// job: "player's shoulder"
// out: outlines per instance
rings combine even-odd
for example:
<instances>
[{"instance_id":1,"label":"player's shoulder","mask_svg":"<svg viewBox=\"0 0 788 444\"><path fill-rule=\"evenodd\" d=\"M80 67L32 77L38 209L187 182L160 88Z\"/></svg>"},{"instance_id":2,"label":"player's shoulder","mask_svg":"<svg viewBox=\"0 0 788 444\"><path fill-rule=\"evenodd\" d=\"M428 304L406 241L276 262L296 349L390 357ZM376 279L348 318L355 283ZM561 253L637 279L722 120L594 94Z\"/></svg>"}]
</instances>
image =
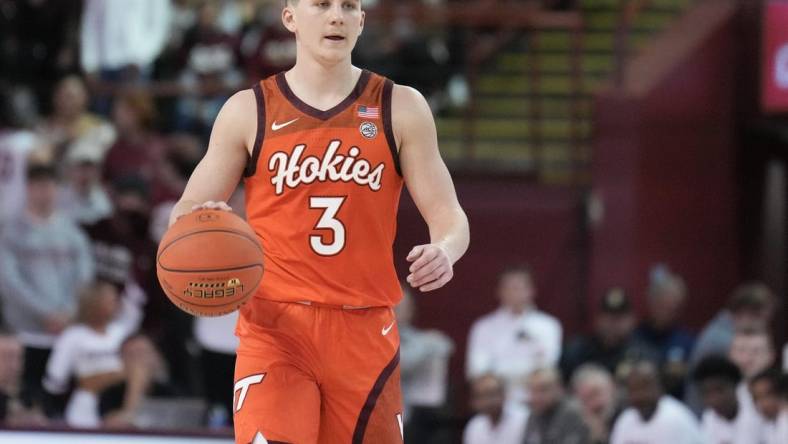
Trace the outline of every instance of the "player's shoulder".
<instances>
[{"instance_id":1,"label":"player's shoulder","mask_svg":"<svg viewBox=\"0 0 788 444\"><path fill-rule=\"evenodd\" d=\"M421 137L434 130L434 121L431 110L427 101L423 95L416 89L408 86L394 84L392 92L391 108L392 120L395 134L400 135L406 134Z\"/></svg>"},{"instance_id":2,"label":"player's shoulder","mask_svg":"<svg viewBox=\"0 0 788 444\"><path fill-rule=\"evenodd\" d=\"M257 123L258 107L253 90L249 88L237 92L228 98L222 107L216 119L216 125L226 130L225 133L229 132L238 136L253 133Z\"/></svg>"},{"instance_id":3,"label":"player's shoulder","mask_svg":"<svg viewBox=\"0 0 788 444\"><path fill-rule=\"evenodd\" d=\"M418 90L412 87L394 83L392 91L392 105L395 111L399 109L421 109L426 106L429 109L426 99Z\"/></svg>"},{"instance_id":4,"label":"player's shoulder","mask_svg":"<svg viewBox=\"0 0 788 444\"><path fill-rule=\"evenodd\" d=\"M255 108L256 104L255 94L252 88L248 88L243 90L238 91L228 98L224 105L223 110L227 110L227 112L236 113L243 113Z\"/></svg>"}]
</instances>

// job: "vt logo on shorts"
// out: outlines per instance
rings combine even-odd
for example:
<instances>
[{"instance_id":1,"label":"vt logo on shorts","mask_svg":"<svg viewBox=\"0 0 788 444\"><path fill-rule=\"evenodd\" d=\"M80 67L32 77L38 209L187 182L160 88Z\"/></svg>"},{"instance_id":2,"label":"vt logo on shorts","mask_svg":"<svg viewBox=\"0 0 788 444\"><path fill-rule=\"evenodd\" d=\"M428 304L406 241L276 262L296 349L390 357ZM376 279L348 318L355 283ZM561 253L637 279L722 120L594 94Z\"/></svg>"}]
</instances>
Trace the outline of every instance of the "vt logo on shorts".
<instances>
[{"instance_id":1,"label":"vt logo on shorts","mask_svg":"<svg viewBox=\"0 0 788 444\"><path fill-rule=\"evenodd\" d=\"M235 412L240 411L243 406L246 397L250 386L261 383L264 378L266 374L262 373L249 376L241 379L235 384L234 389L234 393L240 391L237 400L235 408ZM260 442L268 444L263 437L263 441ZM257 444L255 440L252 444Z\"/></svg>"},{"instance_id":2,"label":"vt logo on shorts","mask_svg":"<svg viewBox=\"0 0 788 444\"><path fill-rule=\"evenodd\" d=\"M278 441L269 441L263 436L261 432L258 431L255 436L254 439L248 444L289 444L291 443L287 443Z\"/></svg>"}]
</instances>

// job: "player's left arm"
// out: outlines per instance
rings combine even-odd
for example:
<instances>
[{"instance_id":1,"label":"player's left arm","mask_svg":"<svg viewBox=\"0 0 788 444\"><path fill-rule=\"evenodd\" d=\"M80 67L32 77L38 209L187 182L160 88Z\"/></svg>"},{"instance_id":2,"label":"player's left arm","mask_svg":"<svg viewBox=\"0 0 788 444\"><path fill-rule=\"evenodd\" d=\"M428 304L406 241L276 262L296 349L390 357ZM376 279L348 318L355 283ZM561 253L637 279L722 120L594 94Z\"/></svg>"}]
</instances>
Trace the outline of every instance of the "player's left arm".
<instances>
[{"instance_id":1,"label":"player's left arm","mask_svg":"<svg viewBox=\"0 0 788 444\"><path fill-rule=\"evenodd\" d=\"M436 128L432 113L424 97L413 88L395 85L392 96L392 120L394 133L399 149L399 158L404 179L410 193L429 229L431 243L415 246L409 253L407 259L411 264L407 280L411 286L425 292L440 288L453 278L453 264L462 257L469 245L469 226L466 214L459 204L450 174L439 153Z\"/></svg>"}]
</instances>

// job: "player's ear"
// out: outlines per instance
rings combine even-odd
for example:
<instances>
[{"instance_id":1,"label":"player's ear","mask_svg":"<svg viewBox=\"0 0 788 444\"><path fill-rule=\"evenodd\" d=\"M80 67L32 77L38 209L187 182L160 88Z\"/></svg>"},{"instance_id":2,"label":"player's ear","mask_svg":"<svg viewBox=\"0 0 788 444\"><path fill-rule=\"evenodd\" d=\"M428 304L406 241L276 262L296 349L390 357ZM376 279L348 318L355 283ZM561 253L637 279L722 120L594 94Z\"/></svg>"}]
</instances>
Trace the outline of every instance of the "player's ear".
<instances>
[{"instance_id":1,"label":"player's ear","mask_svg":"<svg viewBox=\"0 0 788 444\"><path fill-rule=\"evenodd\" d=\"M362 9L361 13L360 26L359 31L359 35L361 35L363 31L365 22L365 13Z\"/></svg>"},{"instance_id":2,"label":"player's ear","mask_svg":"<svg viewBox=\"0 0 788 444\"><path fill-rule=\"evenodd\" d=\"M291 6L287 5L282 11L282 20L283 24L290 32L295 33L296 31L295 20L294 13Z\"/></svg>"}]
</instances>

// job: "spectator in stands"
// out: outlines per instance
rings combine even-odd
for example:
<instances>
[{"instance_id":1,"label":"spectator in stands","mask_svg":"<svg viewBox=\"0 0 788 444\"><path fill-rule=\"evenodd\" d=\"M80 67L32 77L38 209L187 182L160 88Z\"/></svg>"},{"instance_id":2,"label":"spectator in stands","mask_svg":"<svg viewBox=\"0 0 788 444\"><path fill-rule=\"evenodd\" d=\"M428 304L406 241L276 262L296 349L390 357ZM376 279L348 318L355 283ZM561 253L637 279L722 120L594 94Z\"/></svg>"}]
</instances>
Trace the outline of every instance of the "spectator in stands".
<instances>
[{"instance_id":1,"label":"spectator in stands","mask_svg":"<svg viewBox=\"0 0 788 444\"><path fill-rule=\"evenodd\" d=\"M779 389L781 374L780 370L776 368L767 368L752 377L749 383L749 389L753 399L758 414L760 414L763 421L761 425L766 443L770 444L785 443L786 441L782 439L778 439L779 434L783 432L778 429L781 410L781 403Z\"/></svg>"},{"instance_id":2,"label":"spectator in stands","mask_svg":"<svg viewBox=\"0 0 788 444\"><path fill-rule=\"evenodd\" d=\"M738 286L733 292L725 308L720 311L706 326L698 337L690 357L689 368L690 373L704 357L712 355L728 355L735 332L741 329L767 329L776 310L777 300L772 291L764 284L757 282L750 282ZM690 381L686 388L685 401L697 413L701 412L702 403L696 386Z\"/></svg>"},{"instance_id":3,"label":"spectator in stands","mask_svg":"<svg viewBox=\"0 0 788 444\"><path fill-rule=\"evenodd\" d=\"M294 36L281 25L281 5L270 3L261 4L257 12L256 18L243 32L240 44L240 52L247 77L253 81L259 80L290 68L295 64L296 44Z\"/></svg>"},{"instance_id":4,"label":"spectator in stands","mask_svg":"<svg viewBox=\"0 0 788 444\"><path fill-rule=\"evenodd\" d=\"M93 278L94 266L88 241L82 232L72 222L55 211L57 188L54 167L44 164L31 164L27 171L27 209L4 226L0 240L0 292L3 298L3 313L6 325L16 334L25 347L24 382L23 398L30 404L41 395L41 380L54 340L69 323L77 309L77 290Z\"/></svg>"},{"instance_id":5,"label":"spectator in stands","mask_svg":"<svg viewBox=\"0 0 788 444\"><path fill-rule=\"evenodd\" d=\"M23 426L38 426L46 424L46 419L38 408L28 408L22 405L19 399L20 381L22 375L23 355L23 347L15 336L5 331L0 331L0 425Z\"/></svg>"},{"instance_id":6,"label":"spectator in stands","mask_svg":"<svg viewBox=\"0 0 788 444\"><path fill-rule=\"evenodd\" d=\"M752 394L748 387L749 382L758 374L772 366L774 362L774 353L771 338L766 331L758 329L743 329L735 331L728 357L739 369L744 377L736 392L744 409L755 410Z\"/></svg>"},{"instance_id":7,"label":"spectator in stands","mask_svg":"<svg viewBox=\"0 0 788 444\"><path fill-rule=\"evenodd\" d=\"M623 411L615 423L611 437L611 444L626 444L635 442L645 444L700 444L702 440L700 429L693 413L677 400L665 394L661 383L657 364L651 361L640 360L632 363L629 369L625 372L624 379L630 407Z\"/></svg>"},{"instance_id":8,"label":"spectator in stands","mask_svg":"<svg viewBox=\"0 0 788 444\"><path fill-rule=\"evenodd\" d=\"M52 114L35 129L39 136L54 148L54 160L59 163L63 159L69 157L69 151L74 150L83 152L101 163L106 152L114 142L116 137L115 131L111 124L102 118L89 112L87 110L89 98L86 86L79 76L71 74L61 79L56 85L52 98Z\"/></svg>"},{"instance_id":9,"label":"spectator in stands","mask_svg":"<svg viewBox=\"0 0 788 444\"><path fill-rule=\"evenodd\" d=\"M648 291L648 309L647 318L640 324L635 334L638 339L659 352L667 391L672 395L679 398L683 396L684 381L687 373L687 366L694 341L693 335L680 325L686 300L686 285L681 277L673 273L662 264L652 269L651 280Z\"/></svg>"},{"instance_id":10,"label":"spectator in stands","mask_svg":"<svg viewBox=\"0 0 788 444\"><path fill-rule=\"evenodd\" d=\"M770 323L776 309L777 298L764 283L752 282L741 285L735 289L725 309L721 310L706 326L699 336L692 353L689 365L694 366L703 358L709 355L723 355L729 352L735 331L742 329L768 329Z\"/></svg>"},{"instance_id":11,"label":"spectator in stands","mask_svg":"<svg viewBox=\"0 0 788 444\"><path fill-rule=\"evenodd\" d=\"M238 44L237 38L221 29L218 22L218 16L221 5L216 2L204 2L200 7L197 23L185 34L180 56L182 70L180 74L180 83L189 88L198 89L200 85L212 87L215 92L207 95L180 97L177 107L176 129L186 131L194 131L199 134L208 136L213 123L222 105L233 91L239 88L243 78L238 68L237 51Z\"/></svg>"},{"instance_id":12,"label":"spectator in stands","mask_svg":"<svg viewBox=\"0 0 788 444\"><path fill-rule=\"evenodd\" d=\"M506 402L506 393L504 380L497 376L488 373L475 379L471 383L471 407L476 413L465 426L463 437L463 444L522 444L528 415L526 410L520 405Z\"/></svg>"},{"instance_id":13,"label":"spectator in stands","mask_svg":"<svg viewBox=\"0 0 788 444\"><path fill-rule=\"evenodd\" d=\"M155 115L154 103L149 95L141 90L134 90L122 94L116 99L113 110L113 121L119 137L107 153L105 158L103 176L105 180L109 181L131 175L136 175L144 179L149 187L154 187L166 149L164 142L153 130Z\"/></svg>"},{"instance_id":14,"label":"spectator in stands","mask_svg":"<svg viewBox=\"0 0 788 444\"><path fill-rule=\"evenodd\" d=\"M101 168L98 153L82 149L69 152L65 161L67 180L61 187L58 198L58 206L61 212L80 225L90 225L109 216L112 212L112 205L109 197L100 179Z\"/></svg>"},{"instance_id":15,"label":"spectator in stands","mask_svg":"<svg viewBox=\"0 0 788 444\"><path fill-rule=\"evenodd\" d=\"M98 278L115 284L121 290L130 282L137 282L146 292L150 293L150 286L155 284L154 258L157 246L148 238L150 211L149 188L142 178L135 176L126 176L113 179L111 189L114 211L110 216L85 227L88 234L92 240L96 261Z\"/></svg>"},{"instance_id":16,"label":"spectator in stands","mask_svg":"<svg viewBox=\"0 0 788 444\"><path fill-rule=\"evenodd\" d=\"M128 176L114 180L112 189L114 212L112 216L85 228L93 242L98 277L114 284L122 291L127 287L139 285L147 296L149 303L145 305L144 331L152 337L168 361L173 377L173 383L183 385L175 388L187 394L196 383L194 372L188 370L192 366L186 345L192 331L191 317L171 304L161 291L155 272L155 257L158 245L149 237L150 213L150 197L148 185L140 177Z\"/></svg>"},{"instance_id":17,"label":"spectator in stands","mask_svg":"<svg viewBox=\"0 0 788 444\"><path fill-rule=\"evenodd\" d=\"M586 363L596 363L604 367L613 374L617 372L619 365L627 360L639 358L658 359L658 352L637 339L633 334L636 320L629 298L623 289L613 288L606 292L594 317L593 334L579 336L574 339L565 347L561 361L561 367L564 377L568 380L577 368Z\"/></svg>"},{"instance_id":18,"label":"spectator in stands","mask_svg":"<svg viewBox=\"0 0 788 444\"><path fill-rule=\"evenodd\" d=\"M536 369L529 375L527 380L529 415L525 432L524 444L591 444L590 433L579 412L566 400L560 372L555 368Z\"/></svg>"},{"instance_id":19,"label":"spectator in stands","mask_svg":"<svg viewBox=\"0 0 788 444\"><path fill-rule=\"evenodd\" d=\"M86 0L81 21L81 41L80 52L82 69L93 79L123 83L145 80L149 75L152 64L162 51L169 33L170 16L172 7L169 0L136 0L132 2L112 0Z\"/></svg>"},{"instance_id":20,"label":"spectator in stands","mask_svg":"<svg viewBox=\"0 0 788 444\"><path fill-rule=\"evenodd\" d=\"M524 398L524 379L533 369L556 365L561 352L562 329L558 319L538 310L535 304L536 291L531 272L526 266L514 266L506 269L500 274L497 292L502 305L497 310L477 320L471 327L467 355L466 371L469 379L473 379L489 372L502 377L506 382L508 399L512 402L522 402Z\"/></svg>"},{"instance_id":21,"label":"spectator in stands","mask_svg":"<svg viewBox=\"0 0 788 444\"><path fill-rule=\"evenodd\" d=\"M449 360L454 350L454 345L451 339L438 330L417 329L413 324L416 309L414 300L407 286L403 285L403 299L396 308L397 326L400 338L400 365L405 424L405 434L414 442L434 442L439 436L442 411L446 404L448 389L448 370Z\"/></svg>"},{"instance_id":22,"label":"spectator in stands","mask_svg":"<svg viewBox=\"0 0 788 444\"><path fill-rule=\"evenodd\" d=\"M120 300L116 286L106 282L99 282L89 286L82 292L77 323L67 328L58 339L53 348L43 383L48 392L57 395L66 393L72 377L76 379L76 388L69 398L64 417L69 427L94 428L103 424L107 426L130 426L147 389L150 385L157 366L155 356L137 356L133 359L122 359L122 345L139 326L142 314L140 307L140 293L128 292ZM102 406L107 416L102 420ZM113 392L120 392L123 396L113 396ZM101 406L102 396L105 405Z\"/></svg>"},{"instance_id":23,"label":"spectator in stands","mask_svg":"<svg viewBox=\"0 0 788 444\"><path fill-rule=\"evenodd\" d=\"M722 356L710 356L703 359L695 369L692 376L699 388L704 406L702 418L702 430L706 444L747 443L761 443L762 421L754 411L742 407L737 397L736 390L742 378L740 370L733 362Z\"/></svg>"},{"instance_id":24,"label":"spectator in stands","mask_svg":"<svg viewBox=\"0 0 788 444\"><path fill-rule=\"evenodd\" d=\"M595 444L607 443L614 423L621 411L621 407L613 378L610 372L600 365L591 363L582 365L572 374L571 385L574 397L578 401L582 418L589 429L591 442Z\"/></svg>"}]
</instances>

